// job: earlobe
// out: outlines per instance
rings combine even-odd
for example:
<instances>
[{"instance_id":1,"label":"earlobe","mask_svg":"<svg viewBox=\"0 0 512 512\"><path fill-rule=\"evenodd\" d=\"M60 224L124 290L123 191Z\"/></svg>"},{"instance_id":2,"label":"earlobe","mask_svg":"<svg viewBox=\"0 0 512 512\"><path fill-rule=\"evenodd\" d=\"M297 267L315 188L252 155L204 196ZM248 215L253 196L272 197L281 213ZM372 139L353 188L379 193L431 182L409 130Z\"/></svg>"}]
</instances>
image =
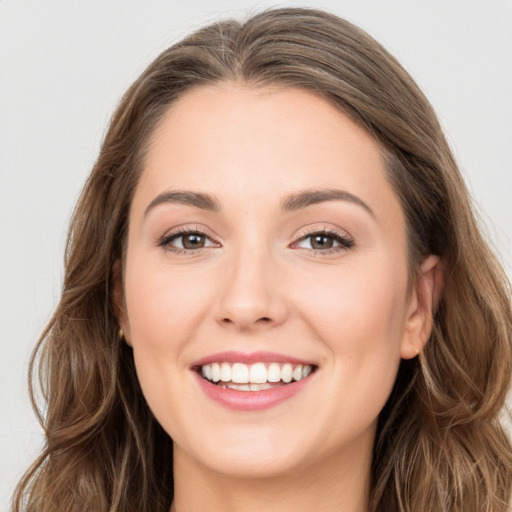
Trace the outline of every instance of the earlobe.
<instances>
[{"instance_id":1,"label":"earlobe","mask_svg":"<svg viewBox=\"0 0 512 512\"><path fill-rule=\"evenodd\" d=\"M129 330L129 325L126 311L126 307L124 297L124 295L121 260L116 260L112 268L113 280L113 293L112 298L114 310L119 325L118 336L119 340L125 342L131 346Z\"/></svg>"},{"instance_id":2,"label":"earlobe","mask_svg":"<svg viewBox=\"0 0 512 512\"><path fill-rule=\"evenodd\" d=\"M421 351L427 343L432 331L433 323L433 319L444 285L444 274L442 261L438 256L430 255L423 263L418 271L415 284L411 296L401 348L401 357L404 359L410 359L416 357Z\"/></svg>"}]
</instances>

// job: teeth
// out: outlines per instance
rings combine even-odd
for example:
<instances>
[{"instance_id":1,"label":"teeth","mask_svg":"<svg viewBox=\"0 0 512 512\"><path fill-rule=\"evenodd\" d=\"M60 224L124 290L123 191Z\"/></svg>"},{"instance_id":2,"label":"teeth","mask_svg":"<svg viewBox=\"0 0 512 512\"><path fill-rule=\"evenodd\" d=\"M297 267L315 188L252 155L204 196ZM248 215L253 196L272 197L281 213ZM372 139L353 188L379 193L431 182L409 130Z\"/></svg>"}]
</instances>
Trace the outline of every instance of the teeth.
<instances>
[{"instance_id":1,"label":"teeth","mask_svg":"<svg viewBox=\"0 0 512 512\"><path fill-rule=\"evenodd\" d=\"M218 363L213 363L212 366L211 375L212 375L211 379L215 382L218 382L220 379L221 374L220 369L220 367Z\"/></svg>"},{"instance_id":2,"label":"teeth","mask_svg":"<svg viewBox=\"0 0 512 512\"><path fill-rule=\"evenodd\" d=\"M243 384L245 383L249 383L249 369L247 365L240 363L234 363L232 367L232 373L231 378L232 382L237 383Z\"/></svg>"},{"instance_id":3,"label":"teeth","mask_svg":"<svg viewBox=\"0 0 512 512\"><path fill-rule=\"evenodd\" d=\"M307 377L313 370L313 365L294 365L287 363L283 364L275 363L266 364L261 362L250 365L242 363L233 363L223 362L203 365L201 368L201 374L205 379L227 388L248 391L258 391L273 388L272 384L276 384L282 382L286 384L295 381L299 381Z\"/></svg>"},{"instance_id":4,"label":"teeth","mask_svg":"<svg viewBox=\"0 0 512 512\"><path fill-rule=\"evenodd\" d=\"M312 369L311 365L304 365L302 369L302 378L306 378L312 371Z\"/></svg>"},{"instance_id":5,"label":"teeth","mask_svg":"<svg viewBox=\"0 0 512 512\"><path fill-rule=\"evenodd\" d=\"M275 383L280 381L281 379L281 369L278 363L271 363L267 371L267 378L268 382L270 382Z\"/></svg>"},{"instance_id":6,"label":"teeth","mask_svg":"<svg viewBox=\"0 0 512 512\"><path fill-rule=\"evenodd\" d=\"M224 362L221 366L221 370L220 375L221 376L220 380L223 382L227 382L231 381L231 367L228 363Z\"/></svg>"},{"instance_id":7,"label":"teeth","mask_svg":"<svg viewBox=\"0 0 512 512\"><path fill-rule=\"evenodd\" d=\"M266 382L267 383L255 384L250 383L250 390L253 391L259 391L269 389L273 388L272 387L272 385Z\"/></svg>"},{"instance_id":8,"label":"teeth","mask_svg":"<svg viewBox=\"0 0 512 512\"><path fill-rule=\"evenodd\" d=\"M249 382L256 384L259 384L267 382L267 371L263 363L256 363L251 366L249 372Z\"/></svg>"},{"instance_id":9,"label":"teeth","mask_svg":"<svg viewBox=\"0 0 512 512\"><path fill-rule=\"evenodd\" d=\"M283 366L281 373L281 379L286 383L292 382L291 381L293 377L293 369L291 364L288 363Z\"/></svg>"},{"instance_id":10,"label":"teeth","mask_svg":"<svg viewBox=\"0 0 512 512\"><path fill-rule=\"evenodd\" d=\"M269 383L255 384L238 384L230 382L228 383L223 383L219 385L222 387L236 390L247 391L259 391L273 388Z\"/></svg>"},{"instance_id":11,"label":"teeth","mask_svg":"<svg viewBox=\"0 0 512 512\"><path fill-rule=\"evenodd\" d=\"M202 376L208 380L212 380L212 366L210 365L204 365L202 368Z\"/></svg>"}]
</instances>

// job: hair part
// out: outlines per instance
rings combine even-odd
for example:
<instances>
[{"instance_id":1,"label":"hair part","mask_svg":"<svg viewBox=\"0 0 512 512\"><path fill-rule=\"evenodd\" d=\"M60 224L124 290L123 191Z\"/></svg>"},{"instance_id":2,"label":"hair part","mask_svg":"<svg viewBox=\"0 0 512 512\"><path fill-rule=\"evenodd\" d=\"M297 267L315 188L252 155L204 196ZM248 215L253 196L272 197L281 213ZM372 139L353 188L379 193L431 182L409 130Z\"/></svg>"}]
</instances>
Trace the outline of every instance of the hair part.
<instances>
[{"instance_id":1,"label":"hair part","mask_svg":"<svg viewBox=\"0 0 512 512\"><path fill-rule=\"evenodd\" d=\"M371 512L461 512L469 510L505 512L512 487L512 447L498 419L511 378L512 316L508 281L477 227L469 195L433 110L411 77L387 51L360 29L333 15L316 10L293 8L264 11L243 23L231 20L219 22L202 29L160 54L127 91L112 119L96 163L82 193L71 222L65 257L65 275L61 301L38 343L31 362L31 374L38 371L47 406L46 418L40 416L46 438L46 448L19 484L14 500L14 511L168 511L172 498L172 441L153 417L138 386L131 348L117 339L116 307L112 300L115 262L124 259L130 204L142 170L151 135L173 102L191 88L236 80L254 88L275 84L303 88L324 97L369 132L381 146L390 181L400 201L407 221L411 277L428 254L441 256L445 271L445 288L436 311L432 336L419 358L402 362L393 392L380 417L373 459L370 504Z\"/></svg>"}]
</instances>

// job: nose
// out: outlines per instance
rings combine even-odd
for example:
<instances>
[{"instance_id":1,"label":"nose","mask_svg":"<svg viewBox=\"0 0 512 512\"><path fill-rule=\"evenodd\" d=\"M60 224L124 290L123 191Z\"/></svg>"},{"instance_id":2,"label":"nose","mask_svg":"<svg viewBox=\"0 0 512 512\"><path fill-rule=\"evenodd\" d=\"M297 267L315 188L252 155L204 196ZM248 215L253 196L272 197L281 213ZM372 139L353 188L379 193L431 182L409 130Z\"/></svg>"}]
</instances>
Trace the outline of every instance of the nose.
<instances>
[{"instance_id":1,"label":"nose","mask_svg":"<svg viewBox=\"0 0 512 512\"><path fill-rule=\"evenodd\" d=\"M238 256L228 263L229 267L221 279L222 283L217 305L216 320L223 325L243 331L259 330L272 327L281 324L286 318L288 314L287 302L285 298L285 292L279 278L280 273L276 264L268 254L264 255L249 251Z\"/></svg>"}]
</instances>

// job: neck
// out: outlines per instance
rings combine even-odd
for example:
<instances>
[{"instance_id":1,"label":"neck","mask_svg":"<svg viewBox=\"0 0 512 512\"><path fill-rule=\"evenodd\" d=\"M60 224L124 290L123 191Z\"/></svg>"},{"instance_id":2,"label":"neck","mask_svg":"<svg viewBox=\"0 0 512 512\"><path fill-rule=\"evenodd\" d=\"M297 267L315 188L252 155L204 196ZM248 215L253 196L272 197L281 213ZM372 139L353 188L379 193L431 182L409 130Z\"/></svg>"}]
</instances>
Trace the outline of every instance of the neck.
<instances>
[{"instance_id":1,"label":"neck","mask_svg":"<svg viewBox=\"0 0 512 512\"><path fill-rule=\"evenodd\" d=\"M366 446L363 454L360 449L353 453L333 454L328 459L323 458L321 462L300 468L295 468L279 476L241 478L233 475L219 473L202 465L175 446L174 479L175 490L173 506L170 512L196 512L203 509L212 512L259 512L263 509L267 512L309 512L313 510L321 510L327 512L368 512L369 485L372 444Z\"/></svg>"}]
</instances>

